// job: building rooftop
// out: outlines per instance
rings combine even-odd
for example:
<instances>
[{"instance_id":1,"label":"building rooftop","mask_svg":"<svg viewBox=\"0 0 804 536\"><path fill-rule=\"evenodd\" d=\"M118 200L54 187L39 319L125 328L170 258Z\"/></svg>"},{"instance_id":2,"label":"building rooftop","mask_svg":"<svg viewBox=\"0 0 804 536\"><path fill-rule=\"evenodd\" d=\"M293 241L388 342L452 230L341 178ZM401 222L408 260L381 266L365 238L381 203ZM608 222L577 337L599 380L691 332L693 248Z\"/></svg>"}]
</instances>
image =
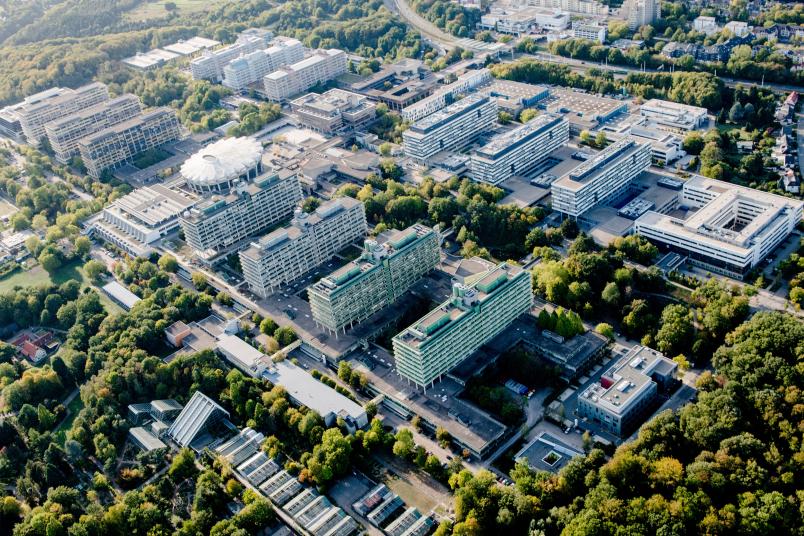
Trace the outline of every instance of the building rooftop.
<instances>
[{"instance_id":1,"label":"building rooftop","mask_svg":"<svg viewBox=\"0 0 804 536\"><path fill-rule=\"evenodd\" d=\"M557 437L546 432L541 432L515 455L515 460L524 459L532 469L536 469L556 473L568 463L573 458L583 456L583 452L568 444Z\"/></svg>"},{"instance_id":2,"label":"building rooftop","mask_svg":"<svg viewBox=\"0 0 804 536\"><path fill-rule=\"evenodd\" d=\"M137 223L153 228L167 221L177 217L185 210L193 206L196 200L195 196L171 189L161 184L156 184L137 189L126 195L114 201L112 205L107 210L123 213L128 219L132 219Z\"/></svg>"},{"instance_id":3,"label":"building rooftop","mask_svg":"<svg viewBox=\"0 0 804 536\"><path fill-rule=\"evenodd\" d=\"M420 134L425 134L434 130L450 121L455 117L469 112L481 106L489 101L488 97L484 97L477 95L470 95L414 123L408 130Z\"/></svg>"},{"instance_id":4,"label":"building rooftop","mask_svg":"<svg viewBox=\"0 0 804 536\"><path fill-rule=\"evenodd\" d=\"M600 96L595 94L559 88L551 88L549 100L544 104L547 111L555 113L567 113L569 122L575 122L579 118L596 122L602 121L627 109L627 104L620 100Z\"/></svg>"},{"instance_id":5,"label":"building rooftop","mask_svg":"<svg viewBox=\"0 0 804 536\"><path fill-rule=\"evenodd\" d=\"M225 415L228 419L229 413L219 405L208 397L199 391L196 391L168 430L168 434L176 443L182 447L187 447L200 435L207 425L209 421L213 419L218 415Z\"/></svg>"},{"instance_id":6,"label":"building rooftop","mask_svg":"<svg viewBox=\"0 0 804 536\"><path fill-rule=\"evenodd\" d=\"M118 282L116 281L111 281L103 286L102 288L107 294L126 307L126 309L130 309L140 301L142 300L132 292Z\"/></svg>"},{"instance_id":7,"label":"building rooftop","mask_svg":"<svg viewBox=\"0 0 804 536\"><path fill-rule=\"evenodd\" d=\"M136 441L147 451L157 450L158 449L167 448L167 445L146 428L142 427L132 427L128 431Z\"/></svg>"},{"instance_id":8,"label":"building rooftop","mask_svg":"<svg viewBox=\"0 0 804 536\"><path fill-rule=\"evenodd\" d=\"M119 106L124 103L131 102L135 102L139 105L139 98L132 94L124 94L116 98L93 105L68 116L62 117L51 122L46 125L47 128L60 128L76 121L90 117L98 113L109 110L113 111Z\"/></svg>"},{"instance_id":9,"label":"building rooftop","mask_svg":"<svg viewBox=\"0 0 804 536\"><path fill-rule=\"evenodd\" d=\"M106 89L105 85L99 82L94 82L76 89L62 88L53 88L33 95L26 98L17 109L18 112L25 114L33 112L41 108L58 105L66 101L72 100L81 93L92 92L100 88Z\"/></svg>"},{"instance_id":10,"label":"building rooftop","mask_svg":"<svg viewBox=\"0 0 804 536\"><path fill-rule=\"evenodd\" d=\"M581 164L570 172L553 183L567 189L576 191L582 189L585 185L590 183L614 164L638 152L645 143L640 143L629 137L625 137L613 143Z\"/></svg>"},{"instance_id":11,"label":"building rooftop","mask_svg":"<svg viewBox=\"0 0 804 536\"><path fill-rule=\"evenodd\" d=\"M175 112L172 108L166 107L159 107L146 111L131 119L106 128L98 132L83 138L79 141L79 145L87 146L99 143L111 136L115 136L128 130L137 127L163 115L170 115L175 117Z\"/></svg>"},{"instance_id":12,"label":"building rooftop","mask_svg":"<svg viewBox=\"0 0 804 536\"><path fill-rule=\"evenodd\" d=\"M551 114L542 114L521 126L494 136L487 144L475 151L476 155L489 159L496 159L500 158L517 147L522 141L538 135L558 125L566 120L559 116Z\"/></svg>"},{"instance_id":13,"label":"building rooftop","mask_svg":"<svg viewBox=\"0 0 804 536\"><path fill-rule=\"evenodd\" d=\"M206 188L230 181L246 173L257 166L261 159L263 152L262 145L252 137L238 137L236 138L226 138L213 143L191 156L181 167L181 174L190 184Z\"/></svg>"}]
</instances>

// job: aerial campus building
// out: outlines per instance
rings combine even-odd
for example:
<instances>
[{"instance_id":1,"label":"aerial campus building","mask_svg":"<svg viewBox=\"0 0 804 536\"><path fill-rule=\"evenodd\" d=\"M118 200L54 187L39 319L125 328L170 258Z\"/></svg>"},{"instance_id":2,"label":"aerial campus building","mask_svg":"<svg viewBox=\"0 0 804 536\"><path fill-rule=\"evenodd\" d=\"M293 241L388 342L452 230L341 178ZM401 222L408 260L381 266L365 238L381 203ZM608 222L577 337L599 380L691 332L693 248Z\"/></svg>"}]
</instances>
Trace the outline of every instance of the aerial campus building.
<instances>
[{"instance_id":1,"label":"aerial campus building","mask_svg":"<svg viewBox=\"0 0 804 536\"><path fill-rule=\"evenodd\" d=\"M268 41L273 36L269 30L255 30L251 29L241 33L235 43L216 50L205 50L202 55L191 60L190 65L191 74L194 79L202 79L214 81L222 81L224 74L224 67L237 58L268 46Z\"/></svg>"},{"instance_id":2,"label":"aerial campus building","mask_svg":"<svg viewBox=\"0 0 804 536\"><path fill-rule=\"evenodd\" d=\"M532 290L530 272L504 262L491 269L478 275L467 285L455 283L451 298L393 338L394 355L398 373L422 388L430 385L502 331L516 318L529 310L532 304Z\"/></svg>"},{"instance_id":3,"label":"aerial campus building","mask_svg":"<svg viewBox=\"0 0 804 536\"><path fill-rule=\"evenodd\" d=\"M382 245L374 240L366 240L363 252L359 258L347 264L308 288L308 294L313 317L317 324L332 332L345 331L393 303L415 283L440 262L440 248L437 232L418 223L404 230L395 232Z\"/></svg>"},{"instance_id":4,"label":"aerial campus building","mask_svg":"<svg viewBox=\"0 0 804 536\"><path fill-rule=\"evenodd\" d=\"M265 97L269 100L277 102L282 102L293 96L306 91L317 84L327 82L346 72L347 68L347 59L344 50L334 49L327 50L319 50L309 57L297 62L280 68L264 76L263 81Z\"/></svg>"},{"instance_id":5,"label":"aerial campus building","mask_svg":"<svg viewBox=\"0 0 804 536\"><path fill-rule=\"evenodd\" d=\"M621 437L630 434L653 409L660 390L665 391L673 385L678 365L658 352L644 346L636 345L595 383L584 390L578 398L578 414L598 424L608 431Z\"/></svg>"},{"instance_id":6,"label":"aerial campus building","mask_svg":"<svg viewBox=\"0 0 804 536\"><path fill-rule=\"evenodd\" d=\"M635 232L655 243L686 256L691 262L714 272L741 278L757 265L792 232L802 219L802 201L699 176L695 176L684 183L680 195L680 205L688 210L686 218L649 211L635 221Z\"/></svg>"},{"instance_id":7,"label":"aerial campus building","mask_svg":"<svg viewBox=\"0 0 804 536\"><path fill-rule=\"evenodd\" d=\"M474 142L481 133L489 129L497 119L497 105L495 100L477 95L470 95L418 121L403 133L403 148L405 155L421 163L441 151L448 150L458 150Z\"/></svg>"},{"instance_id":8,"label":"aerial campus building","mask_svg":"<svg viewBox=\"0 0 804 536\"><path fill-rule=\"evenodd\" d=\"M217 423L229 419L229 413L219 405L200 391L196 391L168 429L167 436L181 448L190 447L197 451L201 450L210 442L205 440L206 432Z\"/></svg>"},{"instance_id":9,"label":"aerial campus building","mask_svg":"<svg viewBox=\"0 0 804 536\"><path fill-rule=\"evenodd\" d=\"M291 109L302 124L312 130L326 134L334 134L338 132L353 130L361 127L374 120L375 116L376 106L365 96L339 89L331 89L322 94L310 93L290 102Z\"/></svg>"},{"instance_id":10,"label":"aerial campus building","mask_svg":"<svg viewBox=\"0 0 804 536\"><path fill-rule=\"evenodd\" d=\"M262 159L263 153L262 145L252 138L227 138L211 144L189 158L182 166L181 173L189 190L204 197L201 201L180 216L180 224L185 234L185 239L202 261L212 262L221 254L242 241L251 238L258 232L292 216L294 208L302 198L301 187L296 173L286 170L275 170L263 165Z\"/></svg>"},{"instance_id":11,"label":"aerial campus building","mask_svg":"<svg viewBox=\"0 0 804 536\"><path fill-rule=\"evenodd\" d=\"M708 112L706 108L687 105L659 99L650 99L641 105L640 110L640 115L647 118L661 128L679 132L685 132L705 127L708 121Z\"/></svg>"},{"instance_id":12,"label":"aerial campus building","mask_svg":"<svg viewBox=\"0 0 804 536\"><path fill-rule=\"evenodd\" d=\"M450 104L460 95L476 88L492 80L491 72L486 68L477 70L471 70L459 76L455 81L436 90L429 96L404 108L401 113L403 119L409 122L414 122L429 116Z\"/></svg>"},{"instance_id":13,"label":"aerial campus building","mask_svg":"<svg viewBox=\"0 0 804 536\"><path fill-rule=\"evenodd\" d=\"M55 154L56 160L63 164L68 164L72 158L79 154L78 143L84 137L109 127L131 119L141 113L142 109L139 98L131 94L126 94L121 96L83 109L75 113L51 122L45 125L45 130L49 143Z\"/></svg>"},{"instance_id":14,"label":"aerial campus building","mask_svg":"<svg viewBox=\"0 0 804 536\"><path fill-rule=\"evenodd\" d=\"M626 192L632 180L651 165L651 145L647 143L640 143L629 137L625 137L604 149L567 174L552 183L551 188L553 209L575 218L581 216L593 207L615 200Z\"/></svg>"},{"instance_id":15,"label":"aerial campus building","mask_svg":"<svg viewBox=\"0 0 804 536\"><path fill-rule=\"evenodd\" d=\"M63 88L53 88L28 97L17 107L15 107L15 112L19 119L22 130L28 143L37 146L45 135L45 125L50 122L74 113L109 99L108 88L103 83L96 82L75 89Z\"/></svg>"},{"instance_id":16,"label":"aerial campus building","mask_svg":"<svg viewBox=\"0 0 804 536\"><path fill-rule=\"evenodd\" d=\"M234 90L240 90L261 81L263 77L285 65L291 64L303 60L305 49L299 40L280 36L271 41L271 46L265 49L259 49L239 57L228 63L223 69L224 76L222 84Z\"/></svg>"},{"instance_id":17,"label":"aerial campus building","mask_svg":"<svg viewBox=\"0 0 804 536\"><path fill-rule=\"evenodd\" d=\"M543 114L515 129L503 133L494 137L484 146L472 152L470 163L472 174L474 180L496 185L514 175L527 176L531 170L548 157L550 153L569 142L569 124L566 119L552 114Z\"/></svg>"},{"instance_id":18,"label":"aerial campus building","mask_svg":"<svg viewBox=\"0 0 804 536\"><path fill-rule=\"evenodd\" d=\"M292 282L330 259L339 251L357 239L365 236L367 228L363 203L348 196L326 202L309 215L298 208L290 225L267 234L239 254L245 280L255 294L265 297L282 285Z\"/></svg>"},{"instance_id":19,"label":"aerial campus building","mask_svg":"<svg viewBox=\"0 0 804 536\"><path fill-rule=\"evenodd\" d=\"M178 229L180 214L193 206L196 201L196 196L172 189L160 184L140 188L116 200L88 222L89 233L97 236L108 242L116 245L134 257L148 256L154 250L152 244L161 238Z\"/></svg>"},{"instance_id":20,"label":"aerial campus building","mask_svg":"<svg viewBox=\"0 0 804 536\"><path fill-rule=\"evenodd\" d=\"M180 123L174 109L162 107L150 110L132 118L85 137L77 143L80 155L89 175L99 179L106 169L113 169L129 162L136 156L144 151L155 148L181 137Z\"/></svg>"}]
</instances>

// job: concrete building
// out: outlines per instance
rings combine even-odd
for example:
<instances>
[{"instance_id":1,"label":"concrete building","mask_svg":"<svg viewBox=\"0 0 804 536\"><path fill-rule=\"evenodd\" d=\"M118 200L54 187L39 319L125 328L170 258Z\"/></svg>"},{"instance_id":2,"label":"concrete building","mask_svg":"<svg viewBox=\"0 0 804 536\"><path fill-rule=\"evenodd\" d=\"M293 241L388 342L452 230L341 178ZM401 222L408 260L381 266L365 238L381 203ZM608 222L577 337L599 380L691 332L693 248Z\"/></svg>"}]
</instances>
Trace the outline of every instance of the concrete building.
<instances>
[{"instance_id":1,"label":"concrete building","mask_svg":"<svg viewBox=\"0 0 804 536\"><path fill-rule=\"evenodd\" d=\"M470 165L473 179L495 185L515 175L528 176L531 170L537 166L555 150L567 144L569 140L569 122L562 117L550 114L542 114L522 126L495 136L484 146L472 152Z\"/></svg>"},{"instance_id":2,"label":"concrete building","mask_svg":"<svg viewBox=\"0 0 804 536\"><path fill-rule=\"evenodd\" d=\"M346 72L347 68L347 59L346 54L343 50L335 49L319 50L318 52L305 59L278 69L268 74L263 78L264 92L266 99L277 102L282 102L293 96L306 91L317 84L327 82Z\"/></svg>"},{"instance_id":3,"label":"concrete building","mask_svg":"<svg viewBox=\"0 0 804 536\"><path fill-rule=\"evenodd\" d=\"M193 206L196 200L194 196L170 189L160 184L156 184L138 189L116 200L89 222L90 233L119 247L134 257L146 256L155 250L151 244L179 228L179 215Z\"/></svg>"},{"instance_id":4,"label":"concrete building","mask_svg":"<svg viewBox=\"0 0 804 536\"><path fill-rule=\"evenodd\" d=\"M567 11L524 7L522 8L491 8L488 13L481 16L479 28L518 36L536 32L540 30L559 31L568 28L570 23L570 15Z\"/></svg>"},{"instance_id":5,"label":"concrete building","mask_svg":"<svg viewBox=\"0 0 804 536\"><path fill-rule=\"evenodd\" d=\"M437 308L393 338L394 355L398 373L422 388L430 385L501 332L520 315L527 312L532 304L531 273L518 267L502 263L493 269L481 274L470 285L454 284L452 297Z\"/></svg>"},{"instance_id":6,"label":"concrete building","mask_svg":"<svg viewBox=\"0 0 804 536\"><path fill-rule=\"evenodd\" d=\"M650 144L652 157L654 161L668 165L687 155L683 148L683 139L673 133L653 128L641 126L633 126L628 131L630 136L638 142L646 142Z\"/></svg>"},{"instance_id":7,"label":"concrete building","mask_svg":"<svg viewBox=\"0 0 804 536\"><path fill-rule=\"evenodd\" d=\"M750 28L747 22L737 21L730 21L723 27L728 30L736 36L739 37L744 37L750 33Z\"/></svg>"},{"instance_id":8,"label":"concrete building","mask_svg":"<svg viewBox=\"0 0 804 536\"><path fill-rule=\"evenodd\" d=\"M201 56L193 59L190 63L191 74L194 79L202 79L214 81L221 81L224 75L223 70L226 65L241 56L267 47L271 32L259 34L242 32L235 43L216 50L205 50Z\"/></svg>"},{"instance_id":9,"label":"concrete building","mask_svg":"<svg viewBox=\"0 0 804 536\"><path fill-rule=\"evenodd\" d=\"M327 276L308 288L308 294L313 318L317 324L332 332L345 331L393 303L413 285L440 262L440 249L438 236L434 230L420 224L416 224L403 231L394 232L383 244L373 240L366 240L361 256Z\"/></svg>"},{"instance_id":10,"label":"concrete building","mask_svg":"<svg viewBox=\"0 0 804 536\"><path fill-rule=\"evenodd\" d=\"M401 115L407 122L414 122L427 117L440 110L455 101L457 97L491 81L492 77L488 69L470 70L460 76L453 82L433 91L431 95L403 109Z\"/></svg>"},{"instance_id":11,"label":"concrete building","mask_svg":"<svg viewBox=\"0 0 804 536\"><path fill-rule=\"evenodd\" d=\"M614 201L625 193L633 179L649 167L651 163L651 147L649 143L641 143L627 137L612 144L551 184L552 204L554 209L576 219L593 207Z\"/></svg>"},{"instance_id":12,"label":"concrete building","mask_svg":"<svg viewBox=\"0 0 804 536\"><path fill-rule=\"evenodd\" d=\"M295 39L280 36L275 38L271 41L271 46L265 49L261 49L242 55L228 63L223 69L223 85L237 91L244 89L252 84L261 82L264 76L284 66L300 61L304 58L305 50L301 42Z\"/></svg>"},{"instance_id":13,"label":"concrete building","mask_svg":"<svg viewBox=\"0 0 804 536\"><path fill-rule=\"evenodd\" d=\"M573 37L577 39L583 39L595 41L599 43L603 43L606 41L607 33L607 27L594 21L581 21L583 20L574 22L572 26L573 32Z\"/></svg>"},{"instance_id":14,"label":"concrete building","mask_svg":"<svg viewBox=\"0 0 804 536\"><path fill-rule=\"evenodd\" d=\"M686 132L704 127L708 121L708 112L705 108L686 105L658 99L651 99L643 103L640 109L640 115L647 118L658 126L658 127L678 132Z\"/></svg>"},{"instance_id":15,"label":"concrete building","mask_svg":"<svg viewBox=\"0 0 804 536\"><path fill-rule=\"evenodd\" d=\"M609 13L609 6L593 0L519 0L520 4L537 7L567 11L573 14L578 14L594 16L607 16Z\"/></svg>"},{"instance_id":16,"label":"concrete building","mask_svg":"<svg viewBox=\"0 0 804 536\"><path fill-rule=\"evenodd\" d=\"M593 130L598 128L613 119L628 111L628 105L626 101L591 94L581 91L564 88L551 87L549 96L543 103L544 109L549 112L564 115L570 124L570 134L577 136L584 130Z\"/></svg>"},{"instance_id":17,"label":"concrete building","mask_svg":"<svg viewBox=\"0 0 804 536\"><path fill-rule=\"evenodd\" d=\"M288 284L329 260L338 252L354 241L365 236L367 228L363 203L349 197L341 197L323 204L310 215L298 209L290 225L272 232L253 243L239 254L244 277L250 288L257 295L265 297L282 285Z\"/></svg>"},{"instance_id":18,"label":"concrete building","mask_svg":"<svg viewBox=\"0 0 804 536\"><path fill-rule=\"evenodd\" d=\"M216 423L229 418L229 413L219 405L201 392L196 391L166 433L179 447L192 447L194 441Z\"/></svg>"},{"instance_id":19,"label":"concrete building","mask_svg":"<svg viewBox=\"0 0 804 536\"><path fill-rule=\"evenodd\" d=\"M650 211L636 220L634 228L636 233L663 247L687 256L689 261L716 273L741 278L756 266L790 234L801 220L804 202L797 200L699 176L695 176L684 183L681 193L680 205L688 210L686 218L673 216Z\"/></svg>"},{"instance_id":20,"label":"concrete building","mask_svg":"<svg viewBox=\"0 0 804 536\"><path fill-rule=\"evenodd\" d=\"M637 345L600 378L600 382L587 387L579 396L577 410L579 415L599 425L606 430L621 437L625 437L635 430L651 412L656 404L659 392L668 390L673 385L678 365L658 352L649 348Z\"/></svg>"},{"instance_id":21,"label":"concrete building","mask_svg":"<svg viewBox=\"0 0 804 536\"><path fill-rule=\"evenodd\" d=\"M492 80L476 88L477 93L488 97L497 101L498 109L510 113L514 116L518 115L523 109L536 106L541 101L549 97L550 91L548 87L500 79L492 79Z\"/></svg>"},{"instance_id":22,"label":"concrete building","mask_svg":"<svg viewBox=\"0 0 804 536\"><path fill-rule=\"evenodd\" d=\"M139 98L131 94L126 94L119 97L102 102L46 124L45 131L49 143L55 154L56 160L63 164L67 164L79 154L78 143L84 137L131 119L140 114L142 110Z\"/></svg>"},{"instance_id":23,"label":"concrete building","mask_svg":"<svg viewBox=\"0 0 804 536\"><path fill-rule=\"evenodd\" d=\"M715 17L707 16L699 16L693 20L693 29L697 32L703 33L709 35L718 32L720 28L716 21Z\"/></svg>"},{"instance_id":24,"label":"concrete building","mask_svg":"<svg viewBox=\"0 0 804 536\"><path fill-rule=\"evenodd\" d=\"M81 139L78 144L80 155L89 175L99 179L106 169L113 169L131 161L135 156L147 150L152 149L181 137L181 128L176 112L172 108L162 107L145 112L133 118L90 135Z\"/></svg>"},{"instance_id":25,"label":"concrete building","mask_svg":"<svg viewBox=\"0 0 804 536\"><path fill-rule=\"evenodd\" d=\"M101 287L104 291L111 299L125 310L130 311L141 299L127 288L116 281L112 281Z\"/></svg>"},{"instance_id":26,"label":"concrete building","mask_svg":"<svg viewBox=\"0 0 804 536\"><path fill-rule=\"evenodd\" d=\"M103 83L96 82L75 89L61 88L54 88L28 97L14 110L19 119L22 130L28 143L37 146L45 135L45 125L51 122L109 99L108 89Z\"/></svg>"},{"instance_id":27,"label":"concrete building","mask_svg":"<svg viewBox=\"0 0 804 536\"><path fill-rule=\"evenodd\" d=\"M418 161L423 162L437 153L446 150L458 150L474 142L481 133L489 129L497 119L497 108L496 101L476 95L470 95L455 103L414 123L410 128L403 133L403 150L406 156Z\"/></svg>"},{"instance_id":28,"label":"concrete building","mask_svg":"<svg viewBox=\"0 0 804 536\"><path fill-rule=\"evenodd\" d=\"M628 24L630 30L636 30L645 25L650 25L655 21L661 18L661 4L660 0L626 0L620 11L626 15Z\"/></svg>"},{"instance_id":29,"label":"concrete building","mask_svg":"<svg viewBox=\"0 0 804 536\"><path fill-rule=\"evenodd\" d=\"M374 120L375 116L376 106L365 97L361 95L339 89L331 89L322 94L310 93L290 102L291 109L298 119L300 123L315 131L330 135L340 132L351 131L364 126Z\"/></svg>"}]
</instances>

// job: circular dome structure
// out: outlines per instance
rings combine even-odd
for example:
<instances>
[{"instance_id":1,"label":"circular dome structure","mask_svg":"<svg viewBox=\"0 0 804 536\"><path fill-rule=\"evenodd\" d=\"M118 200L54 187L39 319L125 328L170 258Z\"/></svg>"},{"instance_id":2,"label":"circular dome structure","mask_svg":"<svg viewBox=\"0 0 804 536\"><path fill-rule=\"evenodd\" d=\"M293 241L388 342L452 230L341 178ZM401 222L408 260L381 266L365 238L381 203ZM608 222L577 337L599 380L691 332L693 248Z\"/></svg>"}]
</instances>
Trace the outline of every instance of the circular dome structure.
<instances>
[{"instance_id":1,"label":"circular dome structure","mask_svg":"<svg viewBox=\"0 0 804 536\"><path fill-rule=\"evenodd\" d=\"M199 193L227 192L236 180L249 180L255 178L261 171L261 159L263 151L262 145L252 137L237 137L223 139L209 145L188 158L182 166L180 171L190 188Z\"/></svg>"}]
</instances>

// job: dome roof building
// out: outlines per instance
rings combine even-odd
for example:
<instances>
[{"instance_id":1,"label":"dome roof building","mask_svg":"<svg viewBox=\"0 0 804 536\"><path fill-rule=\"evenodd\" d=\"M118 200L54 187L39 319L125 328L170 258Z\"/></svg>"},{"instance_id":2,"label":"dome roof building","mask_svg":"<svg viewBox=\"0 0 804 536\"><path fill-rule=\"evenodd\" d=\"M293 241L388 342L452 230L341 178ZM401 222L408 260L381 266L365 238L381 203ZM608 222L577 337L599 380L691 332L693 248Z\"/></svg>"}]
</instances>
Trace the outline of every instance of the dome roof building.
<instances>
[{"instance_id":1,"label":"dome roof building","mask_svg":"<svg viewBox=\"0 0 804 536\"><path fill-rule=\"evenodd\" d=\"M236 137L223 139L209 145L188 158L182 166L180 171L190 189L200 194L228 192L236 182L252 180L262 173L262 159L263 149L261 143L250 137Z\"/></svg>"}]
</instances>

